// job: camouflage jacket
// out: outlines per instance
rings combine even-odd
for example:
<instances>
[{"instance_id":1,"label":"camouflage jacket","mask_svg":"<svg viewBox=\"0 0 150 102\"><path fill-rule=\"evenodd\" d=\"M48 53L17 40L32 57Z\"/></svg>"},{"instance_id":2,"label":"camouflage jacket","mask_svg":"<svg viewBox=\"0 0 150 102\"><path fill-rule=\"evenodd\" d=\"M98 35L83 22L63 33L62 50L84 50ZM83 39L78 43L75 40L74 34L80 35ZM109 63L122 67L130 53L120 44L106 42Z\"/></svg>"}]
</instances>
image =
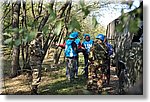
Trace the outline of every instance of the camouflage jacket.
<instances>
[{"instance_id":1,"label":"camouflage jacket","mask_svg":"<svg viewBox=\"0 0 150 102\"><path fill-rule=\"evenodd\" d=\"M29 46L30 50L30 57L36 56L37 57L42 57L42 56L44 52L42 48L42 41L39 39L37 38L32 41L31 42Z\"/></svg>"},{"instance_id":2,"label":"camouflage jacket","mask_svg":"<svg viewBox=\"0 0 150 102\"><path fill-rule=\"evenodd\" d=\"M98 44L96 40L91 48L89 55L89 60L91 61L100 60L104 60L108 59L108 57L107 46L106 46L103 44Z\"/></svg>"}]
</instances>

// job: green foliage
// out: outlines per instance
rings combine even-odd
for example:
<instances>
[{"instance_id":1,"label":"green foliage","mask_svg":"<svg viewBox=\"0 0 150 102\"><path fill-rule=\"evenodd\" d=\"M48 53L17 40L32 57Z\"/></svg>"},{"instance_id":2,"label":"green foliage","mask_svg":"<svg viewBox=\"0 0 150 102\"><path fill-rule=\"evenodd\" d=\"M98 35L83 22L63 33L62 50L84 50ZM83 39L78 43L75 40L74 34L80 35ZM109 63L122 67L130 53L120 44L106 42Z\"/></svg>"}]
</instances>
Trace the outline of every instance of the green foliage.
<instances>
[{"instance_id":1,"label":"green foliage","mask_svg":"<svg viewBox=\"0 0 150 102\"><path fill-rule=\"evenodd\" d=\"M139 25L140 20L141 19L137 18L134 20L130 20L129 24L129 28L130 32L135 33L137 33L138 29L139 29L138 25Z\"/></svg>"},{"instance_id":2,"label":"green foliage","mask_svg":"<svg viewBox=\"0 0 150 102\"><path fill-rule=\"evenodd\" d=\"M5 39L4 44L8 44L7 45L12 43L13 39L12 41L12 38L7 38L9 39Z\"/></svg>"},{"instance_id":3,"label":"green foliage","mask_svg":"<svg viewBox=\"0 0 150 102\"><path fill-rule=\"evenodd\" d=\"M19 29L17 28L10 28L5 30L7 31L5 32L10 33L19 33Z\"/></svg>"},{"instance_id":4,"label":"green foliage","mask_svg":"<svg viewBox=\"0 0 150 102\"><path fill-rule=\"evenodd\" d=\"M76 29L80 31L81 31L81 27L79 22L78 21L75 17L72 17L72 18L68 26L68 31L71 32Z\"/></svg>"},{"instance_id":5,"label":"green foliage","mask_svg":"<svg viewBox=\"0 0 150 102\"><path fill-rule=\"evenodd\" d=\"M94 28L95 28L98 23L95 17L92 17L92 24Z\"/></svg>"},{"instance_id":6,"label":"green foliage","mask_svg":"<svg viewBox=\"0 0 150 102\"><path fill-rule=\"evenodd\" d=\"M95 36L97 36L97 34L101 33L105 34L106 29L97 22L95 17L92 17L92 18L88 16L87 18L82 21L81 25L82 31L81 29L81 34L82 34L80 38L84 39L83 38L83 34L87 33L90 34L92 40L93 39L94 41L95 37Z\"/></svg>"},{"instance_id":7,"label":"green foliage","mask_svg":"<svg viewBox=\"0 0 150 102\"><path fill-rule=\"evenodd\" d=\"M71 32L75 29L74 28L72 24L69 24L68 27L68 31Z\"/></svg>"},{"instance_id":8,"label":"green foliage","mask_svg":"<svg viewBox=\"0 0 150 102\"><path fill-rule=\"evenodd\" d=\"M124 24L118 24L115 29L116 29L116 32L123 32L123 28L124 30L123 25Z\"/></svg>"},{"instance_id":9,"label":"green foliage","mask_svg":"<svg viewBox=\"0 0 150 102\"><path fill-rule=\"evenodd\" d=\"M56 26L54 30L54 34L56 34L58 36L60 34L62 27L63 24L62 21L58 21L56 24Z\"/></svg>"},{"instance_id":10,"label":"green foliage","mask_svg":"<svg viewBox=\"0 0 150 102\"><path fill-rule=\"evenodd\" d=\"M124 13L122 9L122 14L120 18L119 19L119 24L117 24L116 29L117 32L124 32L122 31L126 28L124 27L127 27L129 28L129 32L133 34L136 34L139 29L138 25L140 24L141 20L140 19L140 15L142 12L141 8L138 8L128 13Z\"/></svg>"},{"instance_id":11,"label":"green foliage","mask_svg":"<svg viewBox=\"0 0 150 102\"><path fill-rule=\"evenodd\" d=\"M18 33L19 33L19 29L17 28L9 28L11 29L7 29L5 33L3 35L4 40L4 44L11 48L12 48L15 43L16 45L16 43L13 39L13 34Z\"/></svg>"},{"instance_id":12,"label":"green foliage","mask_svg":"<svg viewBox=\"0 0 150 102\"><path fill-rule=\"evenodd\" d=\"M14 45L17 46L21 45L21 39L17 39L16 41L15 39Z\"/></svg>"},{"instance_id":13,"label":"green foliage","mask_svg":"<svg viewBox=\"0 0 150 102\"><path fill-rule=\"evenodd\" d=\"M49 19L52 23L56 18L57 17L55 12L50 8L49 9L50 14Z\"/></svg>"},{"instance_id":14,"label":"green foliage","mask_svg":"<svg viewBox=\"0 0 150 102\"><path fill-rule=\"evenodd\" d=\"M117 32L123 32L123 30L126 29L124 28L128 26L126 25L130 26L128 27L130 32L132 33L136 33L138 31L139 27L138 27L140 20L139 18L135 18L133 19L131 15L126 15L128 16L122 16L120 20L120 22L121 23L117 24L116 29Z\"/></svg>"},{"instance_id":15,"label":"green foliage","mask_svg":"<svg viewBox=\"0 0 150 102\"><path fill-rule=\"evenodd\" d=\"M4 33L3 36L12 37L12 34L10 33Z\"/></svg>"},{"instance_id":16,"label":"green foliage","mask_svg":"<svg viewBox=\"0 0 150 102\"><path fill-rule=\"evenodd\" d=\"M32 7L30 2L26 2L26 15L24 15L24 10L22 6L21 5L19 20L19 28L13 28L11 27L12 17L12 12L10 11L7 16L4 19L4 29L5 27L8 28L4 30L3 39L4 37L4 44L10 46L14 45L17 46L28 43L29 42L35 37L36 32L37 32L42 20L44 19L46 13L46 16L48 12L49 17L42 29L42 31L44 34L44 39L47 39L48 34L50 33L57 36L59 40L59 35L64 28L67 27L69 33L73 31L78 31L84 33L95 33L95 29L94 29L94 31L92 27L87 27L83 26L82 27L83 23L82 21L87 18L91 8L93 7L92 4L88 5L86 3L84 0L80 0L79 4L76 5L75 6L73 2L72 5L70 13L67 11L69 10L68 7L66 9L63 14L61 18L59 18L59 12L61 7L66 3L62 2L55 2L53 7L52 8L50 3L44 4L43 4L42 8L42 12L43 13L39 14L39 7L38 3L34 3L33 7L35 18L34 18L32 10ZM17 33L19 33L19 38L15 39L15 41L14 42L13 35ZM6 7L12 10L12 6L14 5L7 6L5 3L3 7L5 11ZM96 29L97 22L95 18L93 18L93 25ZM6 15L7 13L8 12L4 12L4 15ZM66 21L66 17L70 18ZM84 25L88 26L90 25L86 24ZM85 29L85 32L83 32L83 29ZM63 38L67 38L67 35L66 37L64 36ZM25 19L26 21L26 22L24 21Z\"/></svg>"},{"instance_id":17,"label":"green foliage","mask_svg":"<svg viewBox=\"0 0 150 102\"><path fill-rule=\"evenodd\" d=\"M21 34L26 30L23 28L19 30L19 34Z\"/></svg>"},{"instance_id":18,"label":"green foliage","mask_svg":"<svg viewBox=\"0 0 150 102\"><path fill-rule=\"evenodd\" d=\"M79 3L80 4L82 8L86 5L85 4L84 0L80 0Z\"/></svg>"},{"instance_id":19,"label":"green foliage","mask_svg":"<svg viewBox=\"0 0 150 102\"><path fill-rule=\"evenodd\" d=\"M85 5L85 4L84 0L80 0L79 5L80 3L81 9L84 14L83 18L86 18L90 12L89 8L90 6Z\"/></svg>"},{"instance_id":20,"label":"green foliage","mask_svg":"<svg viewBox=\"0 0 150 102\"><path fill-rule=\"evenodd\" d=\"M35 37L36 32L34 31L26 35L27 37L27 42L28 42L32 41Z\"/></svg>"},{"instance_id":21,"label":"green foliage","mask_svg":"<svg viewBox=\"0 0 150 102\"><path fill-rule=\"evenodd\" d=\"M48 24L44 26L43 29L43 33L45 34L49 33L49 25Z\"/></svg>"},{"instance_id":22,"label":"green foliage","mask_svg":"<svg viewBox=\"0 0 150 102\"><path fill-rule=\"evenodd\" d=\"M23 28L24 29L19 29L15 28L17 29L11 29L11 28L7 30L7 33L4 33L3 36L5 38L4 41L4 45L5 43L8 47L12 47L13 45L18 46L22 44L22 42L26 43L31 41L31 39L32 41L35 36L36 32L35 31L31 31L29 34L29 31L28 31ZM13 38L13 34L15 33L19 33L20 37L19 38L14 40Z\"/></svg>"},{"instance_id":23,"label":"green foliage","mask_svg":"<svg viewBox=\"0 0 150 102\"><path fill-rule=\"evenodd\" d=\"M90 12L88 7L83 8L82 10L84 13L84 18L87 17Z\"/></svg>"},{"instance_id":24,"label":"green foliage","mask_svg":"<svg viewBox=\"0 0 150 102\"><path fill-rule=\"evenodd\" d=\"M12 49L14 42L12 38L8 38L4 40L4 44L9 48Z\"/></svg>"}]
</instances>

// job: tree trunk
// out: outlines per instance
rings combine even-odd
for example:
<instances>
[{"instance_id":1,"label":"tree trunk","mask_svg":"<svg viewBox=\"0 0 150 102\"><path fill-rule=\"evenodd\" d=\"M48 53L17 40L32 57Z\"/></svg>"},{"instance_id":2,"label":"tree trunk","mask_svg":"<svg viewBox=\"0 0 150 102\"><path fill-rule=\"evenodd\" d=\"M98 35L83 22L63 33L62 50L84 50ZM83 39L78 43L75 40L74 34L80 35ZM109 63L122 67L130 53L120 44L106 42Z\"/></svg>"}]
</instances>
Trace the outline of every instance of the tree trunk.
<instances>
[{"instance_id":1,"label":"tree trunk","mask_svg":"<svg viewBox=\"0 0 150 102\"><path fill-rule=\"evenodd\" d=\"M54 59L54 64L57 64L59 61L60 56L62 51L62 49L55 49L54 54L53 61ZM63 35L64 31L63 29L62 31L59 38L58 43L61 44L59 43L63 42L63 37L64 33Z\"/></svg>"},{"instance_id":2,"label":"tree trunk","mask_svg":"<svg viewBox=\"0 0 150 102\"><path fill-rule=\"evenodd\" d=\"M46 41L43 48L44 52L43 56L42 57L42 63L43 61L45 56L48 49L52 44L52 43L56 38L56 36L54 34L53 37L52 37L49 36ZM51 41L50 39L51 38Z\"/></svg>"},{"instance_id":3,"label":"tree trunk","mask_svg":"<svg viewBox=\"0 0 150 102\"><path fill-rule=\"evenodd\" d=\"M42 61L43 61L45 56L48 49L52 44L53 40L57 39L56 38L56 36L53 36L51 40L49 39L52 37L49 36L46 41L43 48L44 50L44 55L42 57ZM57 16L58 18L62 18L63 14L64 14L66 9L67 9L68 5L72 4L71 3L71 1L67 1L60 9L58 15ZM42 29L47 21L50 14L47 13L45 17L44 17L40 23L38 30L38 31L42 31ZM61 53L63 51L58 51L60 52L54 51L56 52L58 56L57 57L57 61L56 62L60 61L59 60L59 57L58 57ZM54 0L52 0L50 4L51 4L50 6L51 10L52 8L53 10ZM71 10L70 7L69 9Z\"/></svg>"},{"instance_id":4,"label":"tree trunk","mask_svg":"<svg viewBox=\"0 0 150 102\"><path fill-rule=\"evenodd\" d=\"M38 28L38 32L39 30L41 33L42 29L46 23L50 15L50 13L49 15L47 10L46 13L47 11L45 18L44 16L40 23Z\"/></svg>"},{"instance_id":5,"label":"tree trunk","mask_svg":"<svg viewBox=\"0 0 150 102\"><path fill-rule=\"evenodd\" d=\"M28 48L29 44L28 46L28 42L26 43L23 42L21 47L22 53L22 57L23 65L22 69L23 71L27 71L31 69L29 63L29 59L28 52L29 54ZM23 15L22 24L22 28L23 28L27 29L26 16L26 2L27 1L23 0L22 1L23 5L22 3L23 9L22 13ZM23 35L24 37L24 32Z\"/></svg>"},{"instance_id":6,"label":"tree trunk","mask_svg":"<svg viewBox=\"0 0 150 102\"><path fill-rule=\"evenodd\" d=\"M20 46L17 46L13 45L12 61L12 74L11 72L12 76L13 77L14 77L18 75L20 73L18 73L20 69L19 60L20 50ZM19 22L20 8L21 4L20 0L18 0L17 2L16 0L16 5L14 5L13 14L12 28L19 28ZM13 36L13 39L14 41L18 39L19 37L19 32L15 32Z\"/></svg>"},{"instance_id":7,"label":"tree trunk","mask_svg":"<svg viewBox=\"0 0 150 102\"><path fill-rule=\"evenodd\" d=\"M33 0L31 0L32 10L32 14L35 20L36 15L35 17L34 7Z\"/></svg>"},{"instance_id":8,"label":"tree trunk","mask_svg":"<svg viewBox=\"0 0 150 102\"><path fill-rule=\"evenodd\" d=\"M59 11L59 18L63 17L63 15L65 12L66 9L67 11L67 13L65 15L65 28L61 31L60 36L58 42L58 43L63 42L64 44L64 38L63 37L67 35L68 31L67 28L68 30L67 25L68 21L69 23L69 18L71 9L72 1L67 1L62 7ZM62 49L55 49L54 54L54 55L53 59L55 64L57 64L59 61L61 53L62 53ZM67 8L68 6L68 10Z\"/></svg>"}]
</instances>

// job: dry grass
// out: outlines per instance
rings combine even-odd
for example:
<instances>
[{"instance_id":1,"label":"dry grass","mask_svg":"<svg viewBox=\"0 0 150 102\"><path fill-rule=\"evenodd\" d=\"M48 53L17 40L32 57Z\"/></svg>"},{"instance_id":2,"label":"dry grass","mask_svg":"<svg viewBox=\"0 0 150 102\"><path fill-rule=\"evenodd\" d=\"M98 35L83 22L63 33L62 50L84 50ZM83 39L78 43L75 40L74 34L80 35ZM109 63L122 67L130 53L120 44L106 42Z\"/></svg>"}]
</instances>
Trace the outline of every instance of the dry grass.
<instances>
[{"instance_id":1,"label":"dry grass","mask_svg":"<svg viewBox=\"0 0 150 102\"><path fill-rule=\"evenodd\" d=\"M79 78L74 80L74 82L72 83L68 82L65 75L65 63L61 63L56 65L52 65L52 61L51 63L50 60L43 61L45 62L43 64L42 79L38 90L39 94L44 95L86 95L99 94L86 90L86 79L81 75L81 71L82 73L84 63L83 62L83 57L81 57L79 61L80 61L79 74ZM13 78L9 78L10 70L10 61L5 61L4 64L4 82L3 87L2 94L11 94L30 95L31 93L30 85L28 75L25 73L23 73L17 77ZM110 84L111 86L106 87L102 90L105 90L100 94L116 94L117 84L118 79L113 75L111 75L111 80ZM111 68L111 71L114 72L114 68Z\"/></svg>"}]
</instances>

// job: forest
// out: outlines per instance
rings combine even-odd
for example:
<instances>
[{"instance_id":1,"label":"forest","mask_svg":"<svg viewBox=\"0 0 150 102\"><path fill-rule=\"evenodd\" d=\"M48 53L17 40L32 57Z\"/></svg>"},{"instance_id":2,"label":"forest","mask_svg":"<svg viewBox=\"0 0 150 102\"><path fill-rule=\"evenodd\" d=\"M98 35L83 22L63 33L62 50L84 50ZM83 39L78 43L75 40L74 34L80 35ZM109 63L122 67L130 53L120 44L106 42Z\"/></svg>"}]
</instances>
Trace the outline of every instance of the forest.
<instances>
[{"instance_id":1,"label":"forest","mask_svg":"<svg viewBox=\"0 0 150 102\"><path fill-rule=\"evenodd\" d=\"M1 37L1 58L3 70L2 75L3 73L3 85L2 94L25 94L29 95L31 91L29 75L28 73L31 68L29 64L30 62L30 56L29 49L30 43L35 37L38 32L42 32L43 39L42 48L44 52L41 58L42 66L42 78L38 90L40 95L97 95L99 93L86 90L86 79L82 76L83 72L84 64L84 58L82 53L79 53L79 78L75 79L75 83L69 83L66 79L65 73L66 69L64 53L64 49L56 46L56 44L61 44L65 42L68 38L69 34L75 31L79 32L79 37L83 42L84 38L84 34L88 33L94 41L97 34L103 33L102 34L106 35L106 28L97 22L96 16L92 15L92 12L99 9L104 6L115 2L111 1L106 2L100 0L96 0L91 2L87 2L84 0L75 1L73 0L66 0L62 1L52 0L18 0L14 1L4 0L1 4L3 14L0 18L0 20L2 27L1 32L2 30ZM116 74L116 67L111 66L111 77L110 86L103 89L104 91L99 94L109 95L119 94L117 88L118 83L116 82L119 80ZM138 32L135 26L139 21L139 17L135 21L130 23L131 32ZM116 29L121 32L125 24L120 24ZM124 23L129 19L124 15L122 19ZM130 5L133 3L131 2L127 3L123 1L121 2ZM142 12L139 10L133 13L138 14ZM100 2L105 2L101 4Z\"/></svg>"}]
</instances>

